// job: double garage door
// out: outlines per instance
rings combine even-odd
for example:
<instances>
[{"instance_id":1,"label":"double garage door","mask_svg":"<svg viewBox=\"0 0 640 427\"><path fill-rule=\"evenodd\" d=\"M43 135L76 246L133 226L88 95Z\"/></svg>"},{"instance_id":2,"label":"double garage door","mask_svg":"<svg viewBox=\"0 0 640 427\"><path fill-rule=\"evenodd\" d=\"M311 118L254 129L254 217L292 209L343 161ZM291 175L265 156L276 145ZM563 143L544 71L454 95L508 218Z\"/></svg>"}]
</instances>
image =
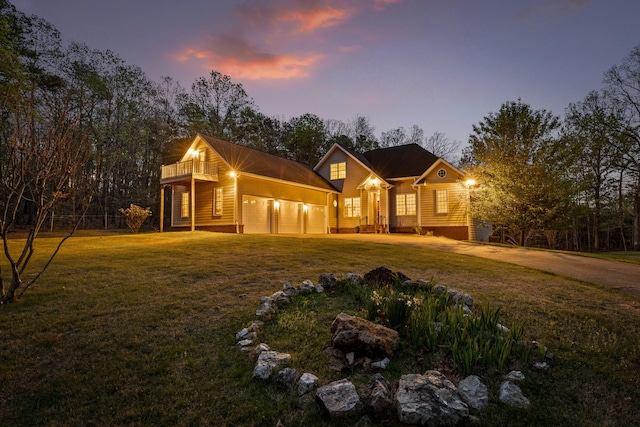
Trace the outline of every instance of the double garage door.
<instances>
[{"instance_id":1,"label":"double garage door","mask_svg":"<svg viewBox=\"0 0 640 427\"><path fill-rule=\"evenodd\" d=\"M243 196L243 210L242 214L244 227L244 233L251 234L267 233L294 234L321 234L326 232L325 223L325 217L326 207L317 205L305 205L301 202L283 201L276 202L271 199L249 196Z\"/></svg>"}]
</instances>

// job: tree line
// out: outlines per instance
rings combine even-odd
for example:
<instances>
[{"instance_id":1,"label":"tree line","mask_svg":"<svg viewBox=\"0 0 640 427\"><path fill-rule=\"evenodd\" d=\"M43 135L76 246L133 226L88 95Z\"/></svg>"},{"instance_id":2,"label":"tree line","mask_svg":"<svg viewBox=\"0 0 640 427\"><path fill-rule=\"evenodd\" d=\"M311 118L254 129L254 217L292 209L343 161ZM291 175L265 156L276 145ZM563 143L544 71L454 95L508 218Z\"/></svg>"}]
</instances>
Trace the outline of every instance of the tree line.
<instances>
[{"instance_id":1,"label":"tree line","mask_svg":"<svg viewBox=\"0 0 640 427\"><path fill-rule=\"evenodd\" d=\"M473 127L461 160L456 158L461 144L436 131L428 138L419 126L393 129L377 134L367 118L359 115L348 121L325 119L309 113L287 119L264 115L239 83L216 71L195 80L188 90L169 76L152 82L139 67L124 62L115 52L96 50L77 42L65 43L58 31L41 17L24 15L6 0L0 0L0 167L2 220L0 232L22 227L49 226L50 218L56 218L56 225L102 228L124 227L124 219L118 210L133 203L158 212L161 165L177 161L197 131L313 166L335 142L358 152L413 142L465 169L478 183L470 189L474 217L491 224L501 241L522 244L538 244L575 250L640 249L640 46L606 73L602 89L591 92L582 101L569 105L563 120L545 110L534 111L523 100L508 101Z\"/></svg>"},{"instance_id":2,"label":"tree line","mask_svg":"<svg viewBox=\"0 0 640 427\"><path fill-rule=\"evenodd\" d=\"M490 221L500 239L523 245L541 244L553 248L572 250L640 250L640 46L636 46L621 62L605 72L602 89L591 91L583 100L569 105L563 120L546 110L534 110L521 100L504 103L498 112L489 114L473 130L463 157L463 165L471 175L477 177L480 184L471 189L473 217Z\"/></svg>"}]
</instances>

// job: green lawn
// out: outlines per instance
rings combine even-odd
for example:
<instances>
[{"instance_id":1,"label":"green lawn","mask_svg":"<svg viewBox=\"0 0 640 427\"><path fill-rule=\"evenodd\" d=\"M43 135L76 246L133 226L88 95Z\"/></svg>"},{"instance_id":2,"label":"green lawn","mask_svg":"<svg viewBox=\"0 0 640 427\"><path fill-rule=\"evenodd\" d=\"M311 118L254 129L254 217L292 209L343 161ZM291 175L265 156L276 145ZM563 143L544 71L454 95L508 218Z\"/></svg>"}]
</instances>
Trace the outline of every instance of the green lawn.
<instances>
[{"instance_id":1,"label":"green lawn","mask_svg":"<svg viewBox=\"0 0 640 427\"><path fill-rule=\"evenodd\" d=\"M436 282L472 294L478 306L484 303L500 308L505 322L524 320L526 337L547 345L555 356L548 374L528 373L523 389L533 404L528 410L508 409L494 402L482 416L482 425L595 426L640 425L640 299L615 291L500 262L422 249L336 240L275 236L238 235L199 232L189 233L84 235L68 241L42 280L25 294L21 302L0 307L0 426L151 425L274 426L279 419L286 425L327 425L314 401L299 401L293 391L252 380L253 360L238 353L233 335L253 320L259 298L281 289L283 281L298 284L307 278L316 282L320 273L365 273L382 265L416 279L433 277ZM298 301L279 313L278 326L269 324L261 337L275 350L290 352L294 369L315 373L325 382L340 378L329 370L322 350L329 345L329 323L341 311L359 309L338 296L320 295ZM400 351L388 374L392 381L415 364L411 353ZM39 264L58 241L47 237L39 239L34 264Z\"/></svg>"}]
</instances>

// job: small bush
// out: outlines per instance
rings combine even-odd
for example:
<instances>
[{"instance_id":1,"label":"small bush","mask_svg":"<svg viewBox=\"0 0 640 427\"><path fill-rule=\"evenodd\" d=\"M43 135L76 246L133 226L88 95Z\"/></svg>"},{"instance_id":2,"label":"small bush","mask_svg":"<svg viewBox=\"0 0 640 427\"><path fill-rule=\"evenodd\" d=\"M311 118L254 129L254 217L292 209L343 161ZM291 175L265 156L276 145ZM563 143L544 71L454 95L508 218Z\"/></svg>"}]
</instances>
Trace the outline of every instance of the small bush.
<instances>
[{"instance_id":1,"label":"small bush","mask_svg":"<svg viewBox=\"0 0 640 427\"><path fill-rule=\"evenodd\" d=\"M151 211L149 207L143 208L132 203L129 208L126 209L122 208L118 210L125 216L125 220L128 226L134 234L138 233L139 229L147 218L151 215Z\"/></svg>"}]
</instances>

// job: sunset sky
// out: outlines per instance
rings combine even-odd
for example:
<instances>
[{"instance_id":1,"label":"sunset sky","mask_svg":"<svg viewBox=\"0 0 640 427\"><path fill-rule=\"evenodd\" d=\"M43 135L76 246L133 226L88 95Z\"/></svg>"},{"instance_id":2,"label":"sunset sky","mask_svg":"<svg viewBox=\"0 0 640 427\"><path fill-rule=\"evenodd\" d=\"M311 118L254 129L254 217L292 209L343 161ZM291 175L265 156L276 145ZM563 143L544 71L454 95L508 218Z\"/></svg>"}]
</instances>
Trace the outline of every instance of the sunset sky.
<instances>
[{"instance_id":1,"label":"sunset sky","mask_svg":"<svg viewBox=\"0 0 640 427\"><path fill-rule=\"evenodd\" d=\"M537 1L459 0L233 0L10 0L20 11L44 18L61 30L63 39L80 41L96 49L111 49L128 63L140 66L152 80L169 75L187 87L214 68L242 85L263 114L287 119L307 113L348 122L358 114L368 117L377 135L394 127L420 125L427 136L438 130L450 138L466 143L473 126L505 102L519 99L537 109L546 109L561 117L569 103L582 100L590 91L600 89L603 73L622 60L640 41L640 0L541 0Z\"/></svg>"}]
</instances>

